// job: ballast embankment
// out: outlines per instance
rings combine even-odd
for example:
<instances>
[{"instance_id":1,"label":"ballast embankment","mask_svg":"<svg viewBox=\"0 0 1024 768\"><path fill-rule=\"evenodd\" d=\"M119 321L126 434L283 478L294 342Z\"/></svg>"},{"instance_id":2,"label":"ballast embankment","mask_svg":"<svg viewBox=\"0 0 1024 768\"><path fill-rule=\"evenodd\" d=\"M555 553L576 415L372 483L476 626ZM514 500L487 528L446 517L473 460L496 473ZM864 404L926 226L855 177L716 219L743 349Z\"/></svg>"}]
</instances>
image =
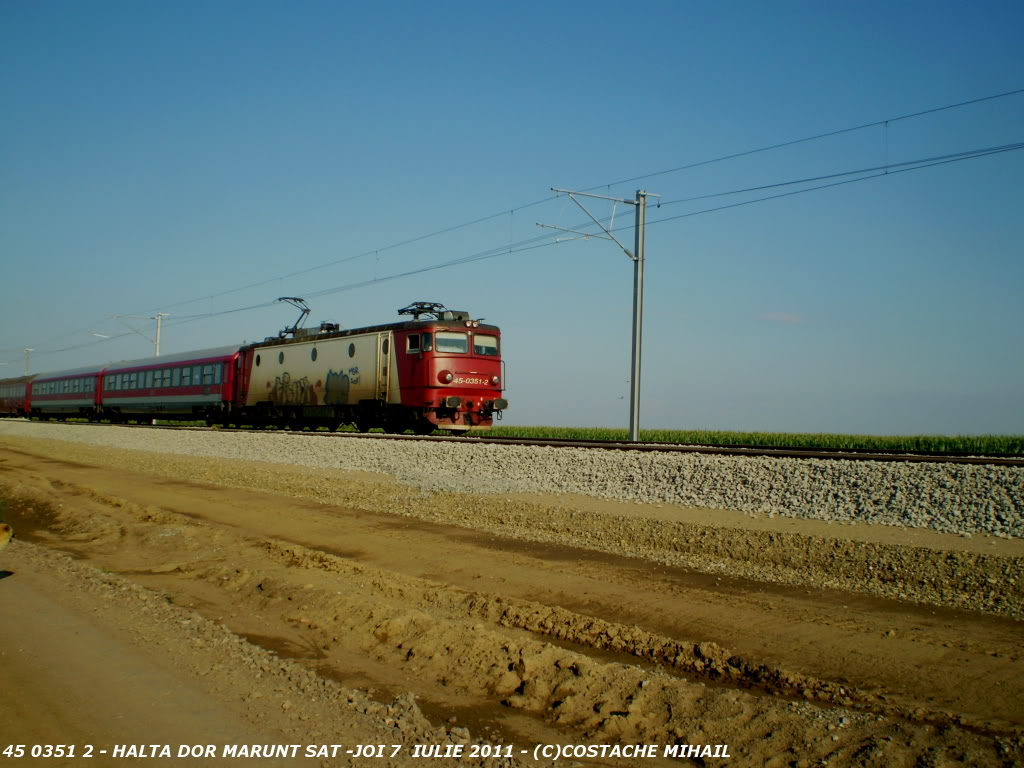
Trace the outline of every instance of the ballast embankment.
<instances>
[{"instance_id":1,"label":"ballast embankment","mask_svg":"<svg viewBox=\"0 0 1024 768\"><path fill-rule=\"evenodd\" d=\"M0 435L57 439L128 449L387 473L424 491L466 493L569 493L645 503L661 503L741 511L753 515L780 516L845 523L863 523L926 529L963 535L986 534L1004 537L1024 537L1024 468L946 463L906 463L629 452L625 451L359 439L323 435L153 430L98 426L80 427L19 422L0 422Z\"/></svg>"}]
</instances>

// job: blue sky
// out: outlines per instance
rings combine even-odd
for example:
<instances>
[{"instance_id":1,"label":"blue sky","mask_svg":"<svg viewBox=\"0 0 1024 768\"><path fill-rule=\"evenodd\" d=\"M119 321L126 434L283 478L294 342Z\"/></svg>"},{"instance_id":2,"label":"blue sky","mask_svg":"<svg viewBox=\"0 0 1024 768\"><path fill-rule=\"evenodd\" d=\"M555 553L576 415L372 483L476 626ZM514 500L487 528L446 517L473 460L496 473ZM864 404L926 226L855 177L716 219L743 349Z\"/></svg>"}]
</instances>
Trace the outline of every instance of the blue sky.
<instances>
[{"instance_id":1,"label":"blue sky","mask_svg":"<svg viewBox=\"0 0 1024 768\"><path fill-rule=\"evenodd\" d=\"M574 227L586 219L565 197L527 208L558 186L629 198L642 186L667 201L1024 141L1024 93L684 171L612 183L720 156L1024 88L1021 3L603 3L518 3L11 2L0 5L1 254L0 376L20 375L26 345L36 372L146 355L152 347L140 334L106 341L130 324L151 335L153 321L109 318L167 312L162 349L173 352L271 336L296 316L283 304L193 320L200 315L355 285L556 233L535 223ZM646 427L902 433L1024 433L1024 357L1021 353L1024 152L1013 151L665 222L656 220L772 193L682 203L649 209L642 424ZM313 316L351 327L394 320L396 309L414 300L440 301L496 323L504 329L510 423L624 426L627 422L632 264L611 242L592 239L538 248L312 297ZM395 248L402 241L513 209L470 227ZM631 211L618 208L616 226L630 224Z\"/></svg>"}]
</instances>

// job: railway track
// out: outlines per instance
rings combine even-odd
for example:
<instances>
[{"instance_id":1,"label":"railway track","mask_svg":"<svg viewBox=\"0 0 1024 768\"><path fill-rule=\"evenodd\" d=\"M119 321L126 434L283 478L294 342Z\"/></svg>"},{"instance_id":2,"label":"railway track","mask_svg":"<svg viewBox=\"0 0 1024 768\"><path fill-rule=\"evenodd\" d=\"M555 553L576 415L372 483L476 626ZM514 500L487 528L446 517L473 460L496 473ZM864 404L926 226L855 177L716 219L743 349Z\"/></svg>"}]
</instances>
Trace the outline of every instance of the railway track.
<instances>
[{"instance_id":1,"label":"railway track","mask_svg":"<svg viewBox=\"0 0 1024 768\"><path fill-rule=\"evenodd\" d=\"M422 435L294 430L272 430L277 433L333 438L420 441L541 447L656 452L670 452L754 457L819 459L857 461L920 463L942 463L1023 467L1024 460L1022 456L990 455L984 456L953 453L938 453L858 449L830 450L801 447L770 447L747 445L693 445L664 443L574 439L570 440L489 436ZM167 425L131 424L107 424L92 422L63 422L70 426L114 426L125 428L253 433L254 429Z\"/></svg>"}]
</instances>

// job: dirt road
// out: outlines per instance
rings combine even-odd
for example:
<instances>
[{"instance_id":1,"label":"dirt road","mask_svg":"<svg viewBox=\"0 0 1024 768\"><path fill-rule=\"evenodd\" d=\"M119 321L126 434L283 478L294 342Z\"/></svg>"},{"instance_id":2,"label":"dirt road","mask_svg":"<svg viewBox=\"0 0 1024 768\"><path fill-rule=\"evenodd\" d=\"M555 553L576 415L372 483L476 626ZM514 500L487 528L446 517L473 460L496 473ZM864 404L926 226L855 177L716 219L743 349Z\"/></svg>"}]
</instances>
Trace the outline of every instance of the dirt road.
<instances>
[{"instance_id":1,"label":"dirt road","mask_svg":"<svg viewBox=\"0 0 1024 768\"><path fill-rule=\"evenodd\" d=\"M1024 633L1016 575L1024 561L1021 541L789 520L755 520L738 514L568 498L418 493L378 475L260 463L176 457L19 438L0 439L0 492L19 539L0 556L0 566L15 574L0 581L3 610L34 618L0 628L0 645L19 696L0 705L4 726L30 734L15 743L127 743L136 738L165 743L462 743L468 739L515 746L516 757L486 763L537 765L520 753L538 743L728 744L730 758L706 758L701 765L1009 765L1021 759L1024 730ZM636 761L578 759L581 764L636 765ZM679 764L677 759L648 758L643 765ZM423 764L403 752L393 764ZM962 610L980 600L989 611Z\"/></svg>"}]
</instances>

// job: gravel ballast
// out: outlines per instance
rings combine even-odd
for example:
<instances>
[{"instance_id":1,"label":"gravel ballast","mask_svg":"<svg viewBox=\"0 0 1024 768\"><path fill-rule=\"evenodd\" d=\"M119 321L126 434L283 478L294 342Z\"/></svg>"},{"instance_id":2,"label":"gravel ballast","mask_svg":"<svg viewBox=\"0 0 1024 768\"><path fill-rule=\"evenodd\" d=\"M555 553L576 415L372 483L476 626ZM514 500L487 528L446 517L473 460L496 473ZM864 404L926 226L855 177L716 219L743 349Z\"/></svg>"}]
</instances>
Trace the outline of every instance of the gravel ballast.
<instances>
[{"instance_id":1,"label":"gravel ballast","mask_svg":"<svg viewBox=\"0 0 1024 768\"><path fill-rule=\"evenodd\" d=\"M1004 466L747 457L564 448L484 445L275 433L157 430L96 425L59 425L6 421L0 423L0 435L54 439L125 449L386 473L423 490L486 493L574 493L621 500L739 510L750 514L922 528L964 535L978 533L1009 537L1024 537L1024 469Z\"/></svg>"}]
</instances>

